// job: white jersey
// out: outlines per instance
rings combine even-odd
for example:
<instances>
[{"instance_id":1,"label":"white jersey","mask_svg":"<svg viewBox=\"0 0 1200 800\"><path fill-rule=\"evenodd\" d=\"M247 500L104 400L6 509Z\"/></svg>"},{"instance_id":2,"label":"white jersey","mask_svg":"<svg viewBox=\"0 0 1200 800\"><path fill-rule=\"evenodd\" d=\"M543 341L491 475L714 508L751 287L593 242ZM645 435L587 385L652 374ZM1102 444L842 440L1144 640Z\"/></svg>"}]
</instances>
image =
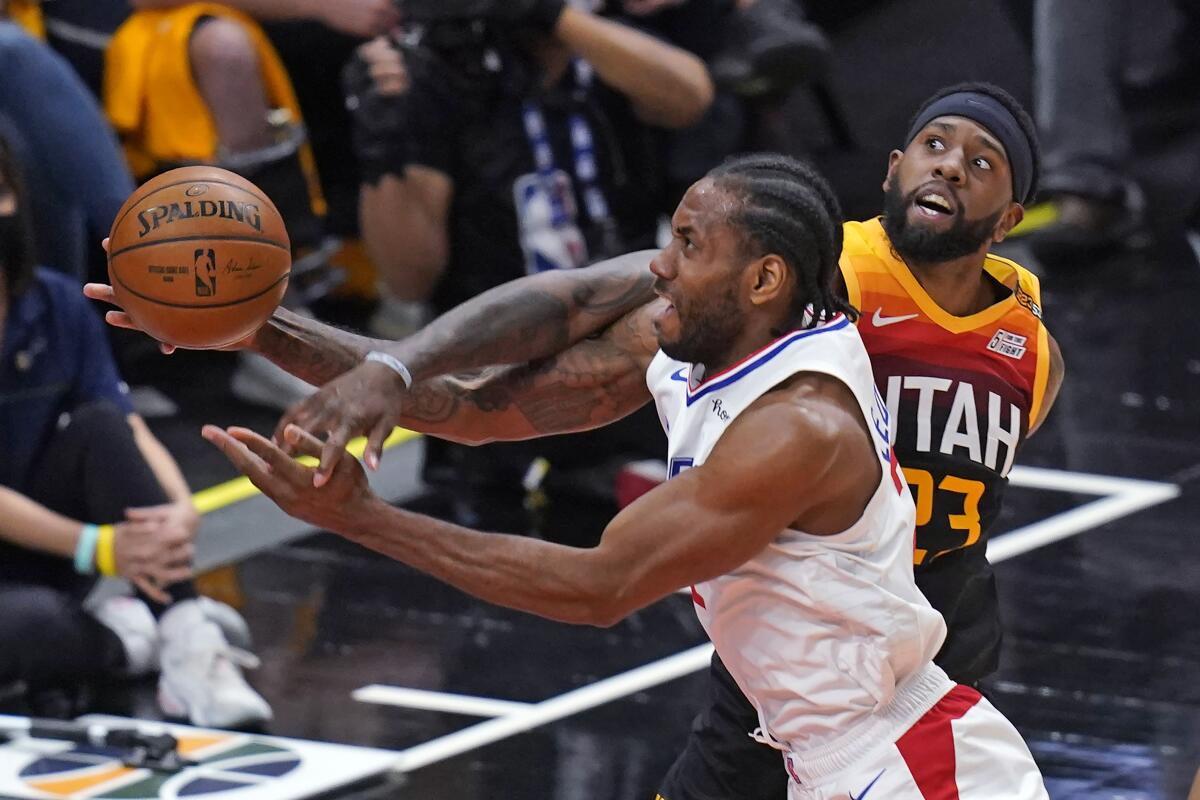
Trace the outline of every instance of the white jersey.
<instances>
[{"instance_id":1,"label":"white jersey","mask_svg":"<svg viewBox=\"0 0 1200 800\"><path fill-rule=\"evenodd\" d=\"M906 683L941 686L941 694L952 684L931 663L945 636L945 623L916 587L913 575L915 512L912 499L890 446L887 408L876 390L868 357L855 326L840 314L814 328L789 333L720 373L704 378L703 366L678 362L659 352L648 369L647 380L669 441L669 476L702 464L730 423L757 399L797 372L828 373L847 385L857 399L882 465L880 482L859 521L841 533L822 537L787 528L759 554L728 574L692 587L697 614L729 671L755 707L765 736L782 749L801 754L833 745L885 711ZM796 491L806 491L805 476L796 476ZM941 695L936 692L920 701L931 707Z\"/></svg>"}]
</instances>

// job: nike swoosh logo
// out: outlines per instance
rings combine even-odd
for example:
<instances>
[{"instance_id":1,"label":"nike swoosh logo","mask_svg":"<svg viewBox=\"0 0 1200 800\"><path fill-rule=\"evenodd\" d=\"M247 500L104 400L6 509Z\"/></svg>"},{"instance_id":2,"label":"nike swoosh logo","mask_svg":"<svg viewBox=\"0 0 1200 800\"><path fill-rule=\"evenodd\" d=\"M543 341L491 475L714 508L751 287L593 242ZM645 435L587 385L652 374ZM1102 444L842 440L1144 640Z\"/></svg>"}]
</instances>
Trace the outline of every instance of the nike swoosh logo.
<instances>
[{"instance_id":1,"label":"nike swoosh logo","mask_svg":"<svg viewBox=\"0 0 1200 800\"><path fill-rule=\"evenodd\" d=\"M877 308L872 317L872 324L876 327L883 327L895 324L917 318L919 314L913 314L897 316L884 317L881 313L881 308Z\"/></svg>"},{"instance_id":2,"label":"nike swoosh logo","mask_svg":"<svg viewBox=\"0 0 1200 800\"><path fill-rule=\"evenodd\" d=\"M850 794L850 800L863 800L869 792L886 770L885 767L858 795Z\"/></svg>"},{"instance_id":3,"label":"nike swoosh logo","mask_svg":"<svg viewBox=\"0 0 1200 800\"><path fill-rule=\"evenodd\" d=\"M686 383L689 379L683 375L686 369L687 368L681 368L676 372L669 377L673 380Z\"/></svg>"}]
</instances>

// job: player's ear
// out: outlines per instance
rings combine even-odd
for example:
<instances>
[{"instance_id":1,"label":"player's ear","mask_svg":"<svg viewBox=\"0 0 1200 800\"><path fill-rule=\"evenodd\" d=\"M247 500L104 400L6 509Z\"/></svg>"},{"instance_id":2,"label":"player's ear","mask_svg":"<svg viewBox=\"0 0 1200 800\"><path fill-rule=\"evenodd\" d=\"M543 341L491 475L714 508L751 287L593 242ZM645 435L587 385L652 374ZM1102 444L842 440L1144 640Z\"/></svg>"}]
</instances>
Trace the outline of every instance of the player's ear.
<instances>
[{"instance_id":1,"label":"player's ear","mask_svg":"<svg viewBox=\"0 0 1200 800\"><path fill-rule=\"evenodd\" d=\"M751 302L757 305L763 305L781 294L785 289L787 281L788 268L783 260L777 255L769 254L756 260L749 271L753 282L750 293Z\"/></svg>"},{"instance_id":2,"label":"player's ear","mask_svg":"<svg viewBox=\"0 0 1200 800\"><path fill-rule=\"evenodd\" d=\"M998 220L993 231L992 239L994 243L998 243L1004 240L1014 227L1015 227L1023 220L1024 214L1024 208L1021 204L1014 201L1010 203L1008 207Z\"/></svg>"},{"instance_id":3,"label":"player's ear","mask_svg":"<svg viewBox=\"0 0 1200 800\"><path fill-rule=\"evenodd\" d=\"M888 160L887 169L882 186L883 190L887 191L897 168L903 157L903 151L895 149L890 152Z\"/></svg>"}]
</instances>

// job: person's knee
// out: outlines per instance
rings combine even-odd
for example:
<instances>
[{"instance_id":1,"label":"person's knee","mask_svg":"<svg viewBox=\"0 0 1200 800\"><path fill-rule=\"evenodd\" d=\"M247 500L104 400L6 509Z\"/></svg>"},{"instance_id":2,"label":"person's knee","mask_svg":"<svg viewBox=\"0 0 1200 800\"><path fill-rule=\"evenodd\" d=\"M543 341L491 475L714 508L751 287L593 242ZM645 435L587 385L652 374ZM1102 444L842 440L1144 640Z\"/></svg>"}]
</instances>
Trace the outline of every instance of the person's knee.
<instances>
[{"instance_id":1,"label":"person's knee","mask_svg":"<svg viewBox=\"0 0 1200 800\"><path fill-rule=\"evenodd\" d=\"M77 614L76 602L66 593L48 586L24 586L0 590L0 597L3 601L0 617L0 649L19 648L32 641L46 641L48 636L58 630Z\"/></svg>"},{"instance_id":2,"label":"person's knee","mask_svg":"<svg viewBox=\"0 0 1200 800\"><path fill-rule=\"evenodd\" d=\"M189 45L189 54L193 73L201 85L211 80L219 82L258 80L259 66L257 51L249 33L243 26L234 20L214 17L201 21L193 31Z\"/></svg>"}]
</instances>

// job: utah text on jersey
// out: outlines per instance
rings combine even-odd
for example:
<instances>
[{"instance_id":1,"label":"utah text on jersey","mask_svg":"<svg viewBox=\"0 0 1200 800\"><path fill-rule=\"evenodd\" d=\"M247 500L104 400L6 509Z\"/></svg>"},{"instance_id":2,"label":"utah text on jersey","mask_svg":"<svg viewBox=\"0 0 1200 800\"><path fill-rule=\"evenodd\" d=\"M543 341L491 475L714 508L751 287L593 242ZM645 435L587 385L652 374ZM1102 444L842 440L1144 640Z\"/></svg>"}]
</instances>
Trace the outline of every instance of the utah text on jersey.
<instances>
[{"instance_id":1,"label":"utah text on jersey","mask_svg":"<svg viewBox=\"0 0 1200 800\"><path fill-rule=\"evenodd\" d=\"M1041 407L1049 373L1048 333L1041 319L1040 287L1037 277L1013 262L990 254L983 265L989 277L1012 292L980 312L964 317L952 316L938 306L894 252L879 220L846 223L842 268L851 302L862 311L858 327L871 358L876 382L892 418L893 444L917 505L918 545L914 558L918 565L954 551L984 545L987 528L996 516L1014 459Z\"/></svg>"}]
</instances>

